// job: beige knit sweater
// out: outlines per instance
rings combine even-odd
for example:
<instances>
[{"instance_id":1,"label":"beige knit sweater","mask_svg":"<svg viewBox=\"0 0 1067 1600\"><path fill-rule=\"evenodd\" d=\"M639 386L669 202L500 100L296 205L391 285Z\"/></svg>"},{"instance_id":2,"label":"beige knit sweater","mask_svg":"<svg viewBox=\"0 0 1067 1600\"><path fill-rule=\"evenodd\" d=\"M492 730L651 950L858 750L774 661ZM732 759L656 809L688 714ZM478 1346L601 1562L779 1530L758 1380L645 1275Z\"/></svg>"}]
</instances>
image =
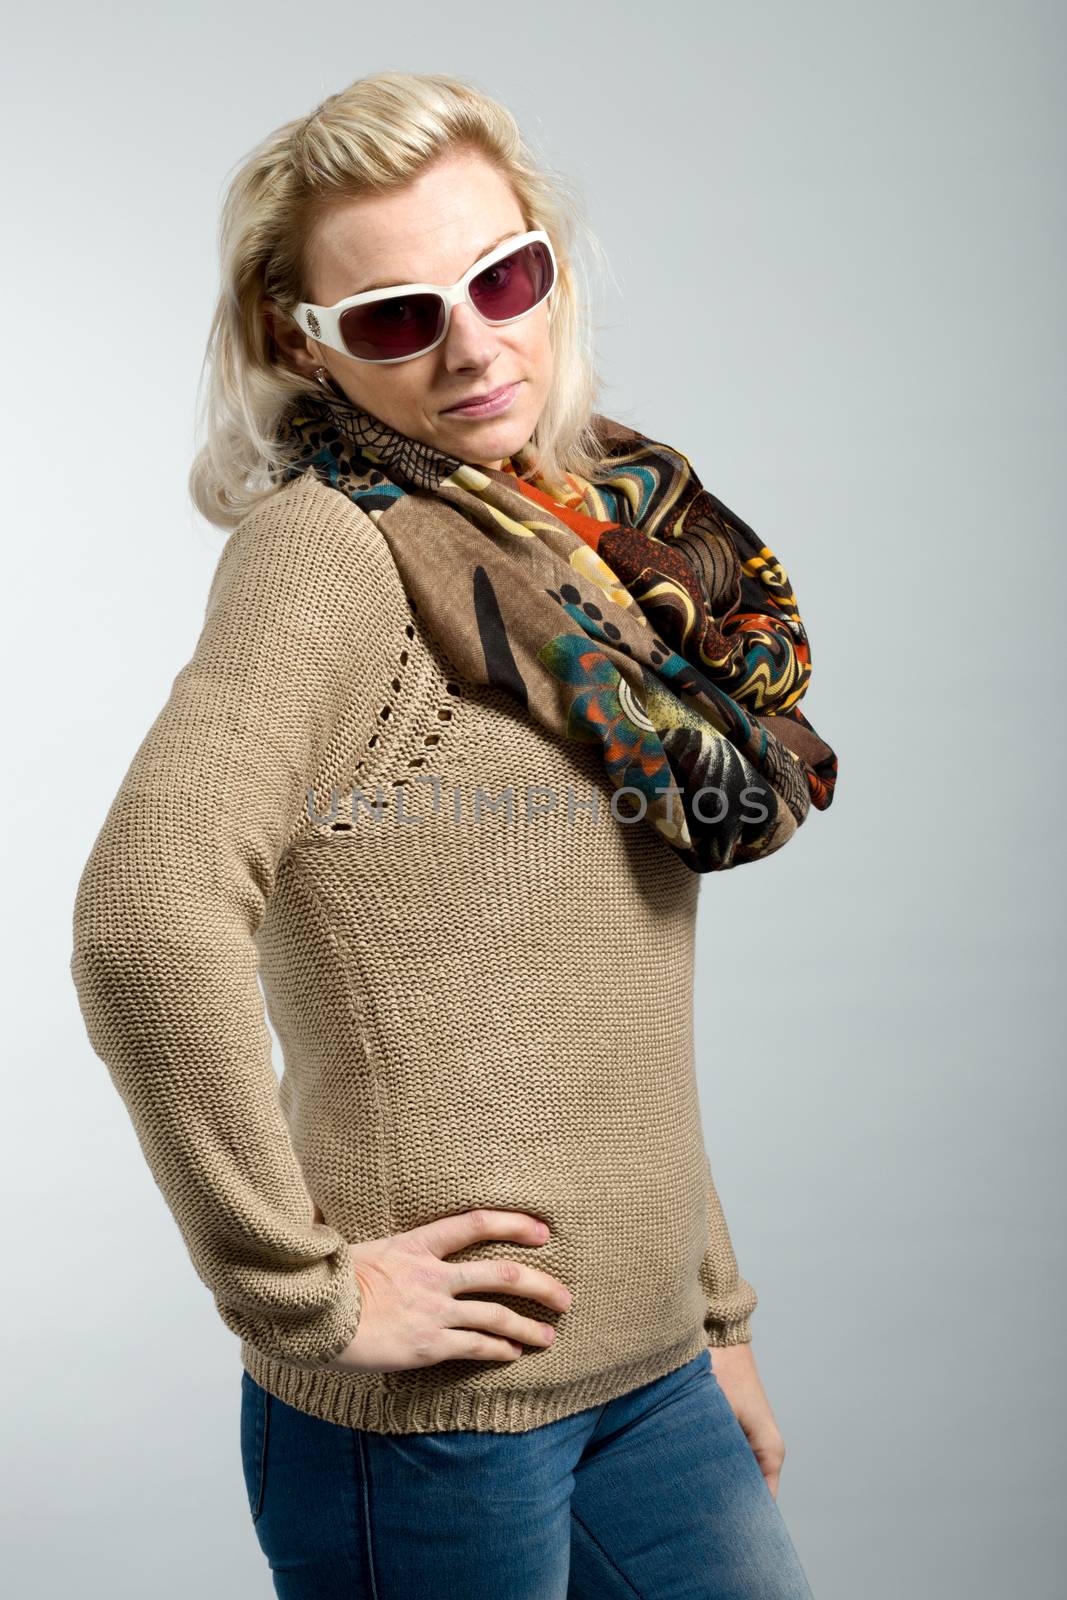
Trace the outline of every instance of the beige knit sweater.
<instances>
[{"instance_id":1,"label":"beige knit sweater","mask_svg":"<svg viewBox=\"0 0 1067 1600\"><path fill-rule=\"evenodd\" d=\"M323 1419L387 1433L461 1429L518 1432L602 1402L680 1366L705 1346L748 1342L756 1293L740 1275L705 1153L696 1087L692 1024L695 913L700 881L645 823L615 820L599 750L551 737L503 691L460 681L419 626L377 525L344 495L307 476L274 493L231 533L218 562L197 647L134 756L85 865L74 906L72 971L89 1038L125 1102L147 1162L249 1373L276 1396ZM556 1341L506 1362L457 1360L388 1373L335 1373L321 1367L351 1341L362 1309L347 1242L383 1237L480 1205L534 1212L552 1231L540 1248L490 1239L449 1258L525 1257L574 1291L566 1313L500 1293L516 1311L555 1323ZM257 973L285 1059L279 1086Z\"/></svg>"}]
</instances>

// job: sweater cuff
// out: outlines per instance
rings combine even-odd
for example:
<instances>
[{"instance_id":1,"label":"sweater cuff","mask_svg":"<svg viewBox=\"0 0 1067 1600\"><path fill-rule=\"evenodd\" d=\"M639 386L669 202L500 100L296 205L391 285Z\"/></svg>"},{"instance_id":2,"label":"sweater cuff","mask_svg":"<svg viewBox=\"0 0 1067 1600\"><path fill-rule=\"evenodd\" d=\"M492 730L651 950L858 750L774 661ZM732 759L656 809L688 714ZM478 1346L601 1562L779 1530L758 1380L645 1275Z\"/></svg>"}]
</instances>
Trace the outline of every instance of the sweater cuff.
<instances>
[{"instance_id":1,"label":"sweater cuff","mask_svg":"<svg viewBox=\"0 0 1067 1600\"><path fill-rule=\"evenodd\" d=\"M751 1317L747 1316L733 1323L719 1324L705 1329L706 1344L710 1349L748 1343L752 1342Z\"/></svg>"},{"instance_id":2,"label":"sweater cuff","mask_svg":"<svg viewBox=\"0 0 1067 1600\"><path fill-rule=\"evenodd\" d=\"M269 1321L221 1304L217 1306L222 1320L237 1336L267 1358L280 1360L290 1365L315 1369L335 1359L351 1342L358 1328L362 1310L362 1295L349 1265L340 1295L312 1317L303 1312L299 1320L275 1318Z\"/></svg>"}]
</instances>

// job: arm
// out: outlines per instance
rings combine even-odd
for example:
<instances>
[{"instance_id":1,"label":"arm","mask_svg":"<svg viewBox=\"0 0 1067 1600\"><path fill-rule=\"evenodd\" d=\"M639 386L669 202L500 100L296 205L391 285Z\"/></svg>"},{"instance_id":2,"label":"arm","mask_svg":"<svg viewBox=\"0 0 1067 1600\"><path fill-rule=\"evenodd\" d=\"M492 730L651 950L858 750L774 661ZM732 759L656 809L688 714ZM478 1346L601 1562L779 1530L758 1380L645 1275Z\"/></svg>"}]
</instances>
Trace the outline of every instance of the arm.
<instances>
[{"instance_id":1,"label":"arm","mask_svg":"<svg viewBox=\"0 0 1067 1600\"><path fill-rule=\"evenodd\" d=\"M138 750L104 821L81 876L74 908L71 971L90 1042L127 1106L146 1160L226 1326L267 1354L303 1363L330 1360L352 1340L362 1308L344 1237L313 1219L313 1207L281 1113L253 941L266 909L282 854L302 822L306 799L335 727L354 696L371 698L394 644L381 638L388 553L369 519L354 517L351 502L297 485L256 507L231 534L218 562L199 641Z\"/></svg>"},{"instance_id":2,"label":"arm","mask_svg":"<svg viewBox=\"0 0 1067 1600\"><path fill-rule=\"evenodd\" d=\"M708 1300L705 1318L706 1344L710 1351L713 1373L747 1439L772 1496L776 1499L786 1447L758 1372L751 1340L750 1316L757 1303L756 1291L739 1275L728 1231L709 1166L707 1197L709 1245L701 1267L701 1282Z\"/></svg>"},{"instance_id":3,"label":"arm","mask_svg":"<svg viewBox=\"0 0 1067 1600\"><path fill-rule=\"evenodd\" d=\"M706 1299L705 1326L708 1346L716 1347L749 1343L752 1337L750 1317L757 1304L756 1290L739 1273L730 1235L709 1164L707 1175L707 1217L709 1242L700 1268L700 1280Z\"/></svg>"}]
</instances>

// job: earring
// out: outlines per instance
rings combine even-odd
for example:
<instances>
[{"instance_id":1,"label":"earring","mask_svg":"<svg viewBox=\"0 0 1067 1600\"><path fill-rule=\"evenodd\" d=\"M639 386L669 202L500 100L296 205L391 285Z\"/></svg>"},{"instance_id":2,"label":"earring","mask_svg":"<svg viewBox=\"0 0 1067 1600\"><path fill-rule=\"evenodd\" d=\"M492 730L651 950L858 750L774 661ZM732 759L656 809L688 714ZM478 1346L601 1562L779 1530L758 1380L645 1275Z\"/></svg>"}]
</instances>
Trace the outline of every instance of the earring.
<instances>
[{"instance_id":1,"label":"earring","mask_svg":"<svg viewBox=\"0 0 1067 1600\"><path fill-rule=\"evenodd\" d=\"M330 387L326 377L326 371L325 367L320 365L316 370L315 376L318 383L327 393L331 393Z\"/></svg>"}]
</instances>

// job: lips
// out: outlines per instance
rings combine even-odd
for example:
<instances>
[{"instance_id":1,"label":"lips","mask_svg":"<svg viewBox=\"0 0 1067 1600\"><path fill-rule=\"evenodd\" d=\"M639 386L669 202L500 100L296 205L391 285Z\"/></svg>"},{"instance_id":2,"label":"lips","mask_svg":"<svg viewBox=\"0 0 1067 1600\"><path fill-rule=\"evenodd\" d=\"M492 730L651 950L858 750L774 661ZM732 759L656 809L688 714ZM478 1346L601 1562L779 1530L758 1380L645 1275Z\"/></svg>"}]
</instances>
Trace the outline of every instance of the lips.
<instances>
[{"instance_id":1,"label":"lips","mask_svg":"<svg viewBox=\"0 0 1067 1600\"><path fill-rule=\"evenodd\" d=\"M450 411L475 406L485 405L503 397L512 391L517 385L513 383L500 386L491 391L469 396L444 409Z\"/></svg>"}]
</instances>

